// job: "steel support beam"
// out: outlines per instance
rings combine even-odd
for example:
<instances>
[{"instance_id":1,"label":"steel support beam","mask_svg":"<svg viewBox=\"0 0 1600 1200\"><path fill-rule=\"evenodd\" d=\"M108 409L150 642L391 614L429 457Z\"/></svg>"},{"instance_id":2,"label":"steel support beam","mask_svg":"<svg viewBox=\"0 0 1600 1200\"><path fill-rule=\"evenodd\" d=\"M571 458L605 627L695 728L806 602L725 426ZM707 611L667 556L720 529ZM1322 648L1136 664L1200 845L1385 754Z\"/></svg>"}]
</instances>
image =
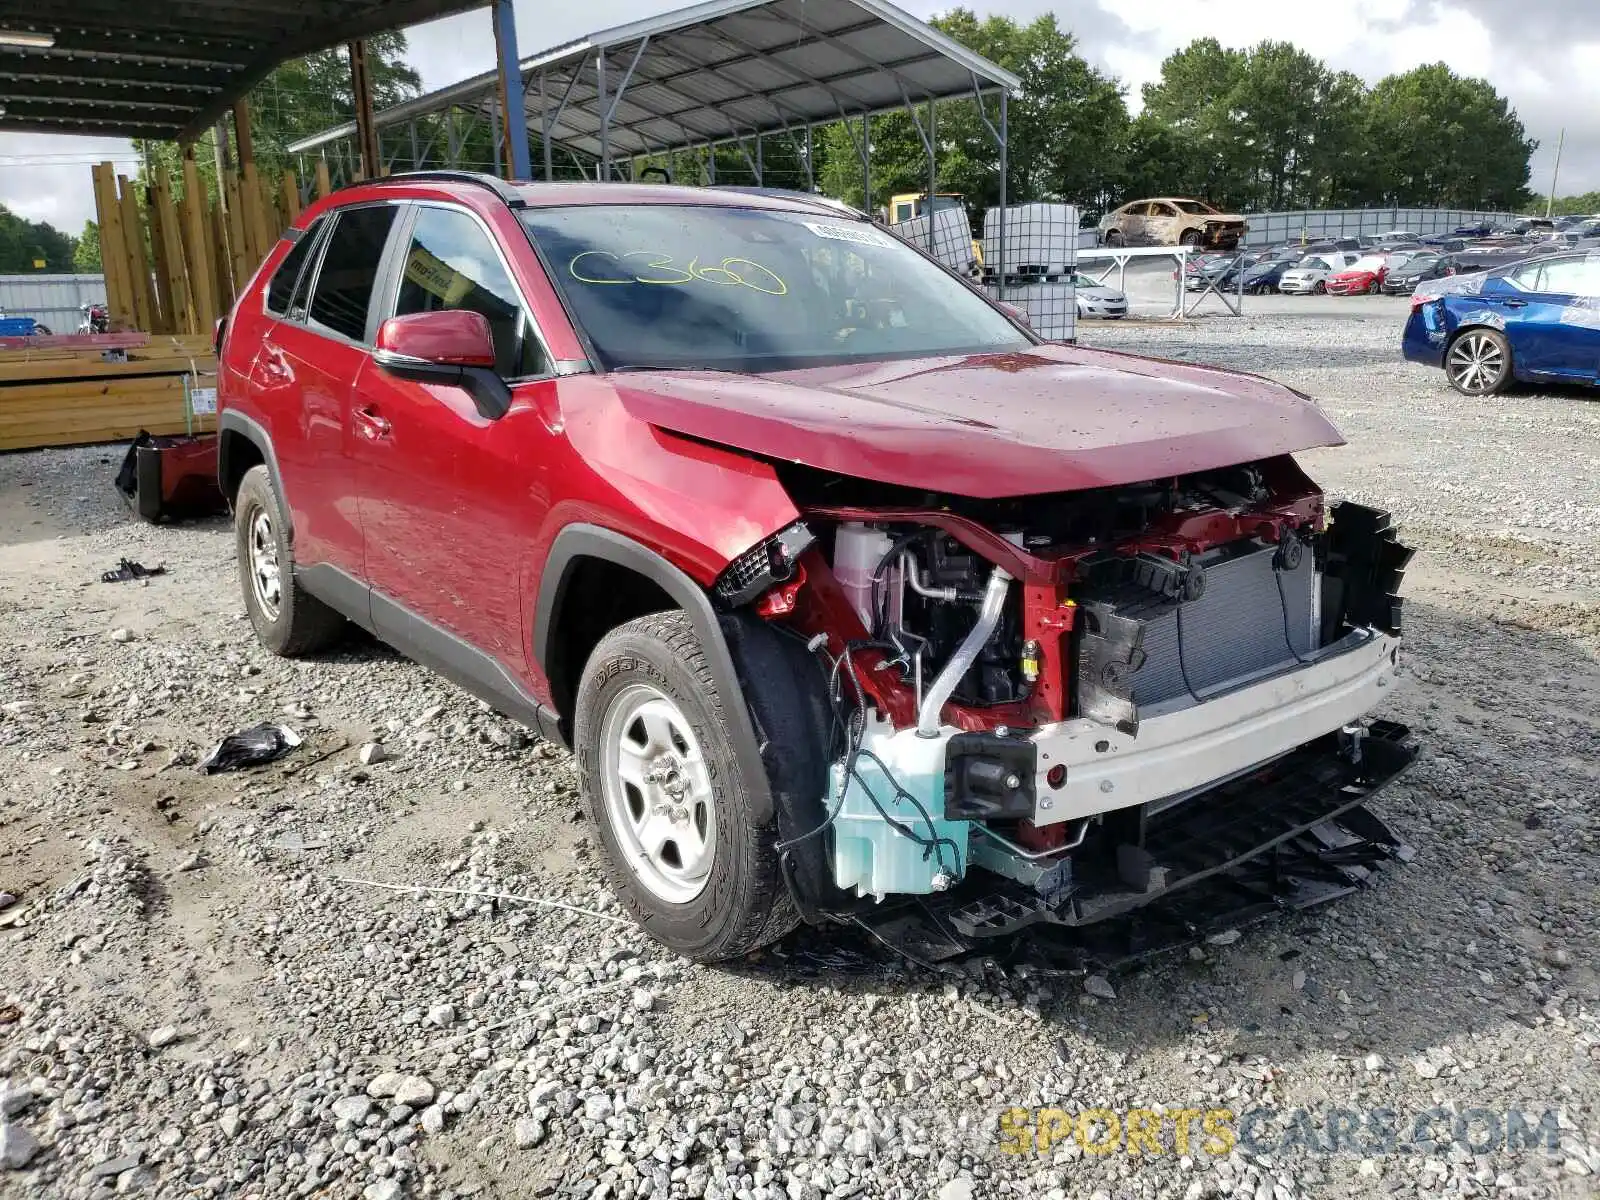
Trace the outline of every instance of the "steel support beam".
<instances>
[{"instance_id":1,"label":"steel support beam","mask_svg":"<svg viewBox=\"0 0 1600 1200\"><path fill-rule=\"evenodd\" d=\"M605 51L602 47L596 54L596 109L600 122L598 134L600 146L599 165L599 179L610 181L610 170L609 119L606 104Z\"/></svg>"},{"instance_id":2,"label":"steel support beam","mask_svg":"<svg viewBox=\"0 0 1600 1200\"><path fill-rule=\"evenodd\" d=\"M999 191L1000 225L997 238L997 261L995 268L998 280L1003 292L1006 263L1006 211L1008 200L1008 94L1003 88L1000 93L999 156Z\"/></svg>"},{"instance_id":3,"label":"steel support beam","mask_svg":"<svg viewBox=\"0 0 1600 1200\"><path fill-rule=\"evenodd\" d=\"M870 220L873 213L871 173L870 114L863 114L862 125L861 157L863 174L864 196L863 208Z\"/></svg>"},{"instance_id":4,"label":"steel support beam","mask_svg":"<svg viewBox=\"0 0 1600 1200\"><path fill-rule=\"evenodd\" d=\"M503 121L503 143L506 149L506 167L509 179L526 181L531 175L523 84L519 60L513 0L495 0L492 11L497 55L499 99Z\"/></svg>"}]
</instances>

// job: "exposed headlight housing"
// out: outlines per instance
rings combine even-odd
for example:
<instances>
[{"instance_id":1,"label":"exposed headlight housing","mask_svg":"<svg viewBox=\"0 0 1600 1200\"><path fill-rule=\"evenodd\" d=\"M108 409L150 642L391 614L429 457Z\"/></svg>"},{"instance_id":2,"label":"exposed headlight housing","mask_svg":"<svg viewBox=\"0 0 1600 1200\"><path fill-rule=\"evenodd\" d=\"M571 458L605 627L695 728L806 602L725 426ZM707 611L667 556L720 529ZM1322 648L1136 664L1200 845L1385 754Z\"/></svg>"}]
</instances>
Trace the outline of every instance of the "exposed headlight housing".
<instances>
[{"instance_id":1,"label":"exposed headlight housing","mask_svg":"<svg viewBox=\"0 0 1600 1200\"><path fill-rule=\"evenodd\" d=\"M754 600L776 585L789 579L794 573L797 560L815 539L808 526L798 521L764 540L734 560L720 575L712 589L718 600L730 607L738 607Z\"/></svg>"}]
</instances>

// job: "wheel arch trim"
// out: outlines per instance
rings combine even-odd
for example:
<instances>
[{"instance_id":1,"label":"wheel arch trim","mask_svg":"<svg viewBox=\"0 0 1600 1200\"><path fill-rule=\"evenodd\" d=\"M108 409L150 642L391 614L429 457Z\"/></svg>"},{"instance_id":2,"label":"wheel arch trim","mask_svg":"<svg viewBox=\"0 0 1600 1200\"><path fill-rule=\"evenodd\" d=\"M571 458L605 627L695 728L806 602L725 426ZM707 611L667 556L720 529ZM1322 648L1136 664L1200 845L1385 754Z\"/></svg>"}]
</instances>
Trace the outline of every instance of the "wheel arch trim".
<instances>
[{"instance_id":1,"label":"wheel arch trim","mask_svg":"<svg viewBox=\"0 0 1600 1200\"><path fill-rule=\"evenodd\" d=\"M724 705L734 741L733 750L750 793L752 815L763 824L773 815L773 801L755 730L726 638L705 591L688 575L652 549L629 537L597 525L574 523L563 528L552 543L541 576L535 607L532 652L541 671L545 671L557 632L566 590L582 559L598 559L627 569L655 583L690 618Z\"/></svg>"},{"instance_id":2,"label":"wheel arch trim","mask_svg":"<svg viewBox=\"0 0 1600 1200\"><path fill-rule=\"evenodd\" d=\"M218 456L217 475L218 483L231 510L234 498L222 484L229 478L232 440L226 434L236 434L254 445L260 452L281 502L287 535L292 543L294 534L293 516L283 485L282 476L271 437L265 428L251 417L232 409L226 409L218 416Z\"/></svg>"}]
</instances>

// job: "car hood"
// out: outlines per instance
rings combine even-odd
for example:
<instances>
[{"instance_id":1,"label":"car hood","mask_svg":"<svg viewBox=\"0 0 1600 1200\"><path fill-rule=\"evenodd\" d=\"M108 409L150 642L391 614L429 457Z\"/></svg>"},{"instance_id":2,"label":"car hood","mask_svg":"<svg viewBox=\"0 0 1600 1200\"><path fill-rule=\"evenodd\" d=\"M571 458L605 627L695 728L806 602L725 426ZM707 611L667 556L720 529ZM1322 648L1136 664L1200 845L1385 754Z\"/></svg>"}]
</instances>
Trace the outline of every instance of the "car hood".
<instances>
[{"instance_id":1,"label":"car hood","mask_svg":"<svg viewBox=\"0 0 1600 1200\"><path fill-rule=\"evenodd\" d=\"M1288 388L1259 377L1105 351L1046 345L1023 352L854 364L755 375L702 371L631 371L613 377L620 401L633 416L664 430L776 460L890 484L979 498L994 498L1124 484L1241 463L1314 447L1343 444L1341 434L1312 402Z\"/></svg>"}]
</instances>

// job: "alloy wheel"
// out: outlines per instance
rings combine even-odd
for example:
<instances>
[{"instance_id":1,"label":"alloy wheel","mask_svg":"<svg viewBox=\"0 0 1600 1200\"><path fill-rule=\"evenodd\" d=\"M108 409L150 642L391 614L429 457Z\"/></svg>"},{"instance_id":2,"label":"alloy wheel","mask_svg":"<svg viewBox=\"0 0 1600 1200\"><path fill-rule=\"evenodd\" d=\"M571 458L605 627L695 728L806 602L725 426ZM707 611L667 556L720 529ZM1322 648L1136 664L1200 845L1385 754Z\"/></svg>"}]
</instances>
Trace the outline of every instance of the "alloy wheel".
<instances>
[{"instance_id":1,"label":"alloy wheel","mask_svg":"<svg viewBox=\"0 0 1600 1200\"><path fill-rule=\"evenodd\" d=\"M715 855L716 833L715 801L707 763L689 721L673 701L652 685L640 683L627 687L613 698L601 726L601 789L605 812L627 865L643 887L661 900L682 905L698 896L708 882Z\"/></svg>"},{"instance_id":2,"label":"alloy wheel","mask_svg":"<svg viewBox=\"0 0 1600 1200\"><path fill-rule=\"evenodd\" d=\"M282 583L277 541L270 514L263 510L256 513L251 523L249 546L249 566L255 597L265 617L270 621L278 620L282 597Z\"/></svg>"},{"instance_id":3,"label":"alloy wheel","mask_svg":"<svg viewBox=\"0 0 1600 1200\"><path fill-rule=\"evenodd\" d=\"M1451 382L1461 391L1473 394L1481 394L1496 386L1504 372L1505 356L1497 340L1483 333L1469 333L1453 343L1448 356L1447 369Z\"/></svg>"}]
</instances>

